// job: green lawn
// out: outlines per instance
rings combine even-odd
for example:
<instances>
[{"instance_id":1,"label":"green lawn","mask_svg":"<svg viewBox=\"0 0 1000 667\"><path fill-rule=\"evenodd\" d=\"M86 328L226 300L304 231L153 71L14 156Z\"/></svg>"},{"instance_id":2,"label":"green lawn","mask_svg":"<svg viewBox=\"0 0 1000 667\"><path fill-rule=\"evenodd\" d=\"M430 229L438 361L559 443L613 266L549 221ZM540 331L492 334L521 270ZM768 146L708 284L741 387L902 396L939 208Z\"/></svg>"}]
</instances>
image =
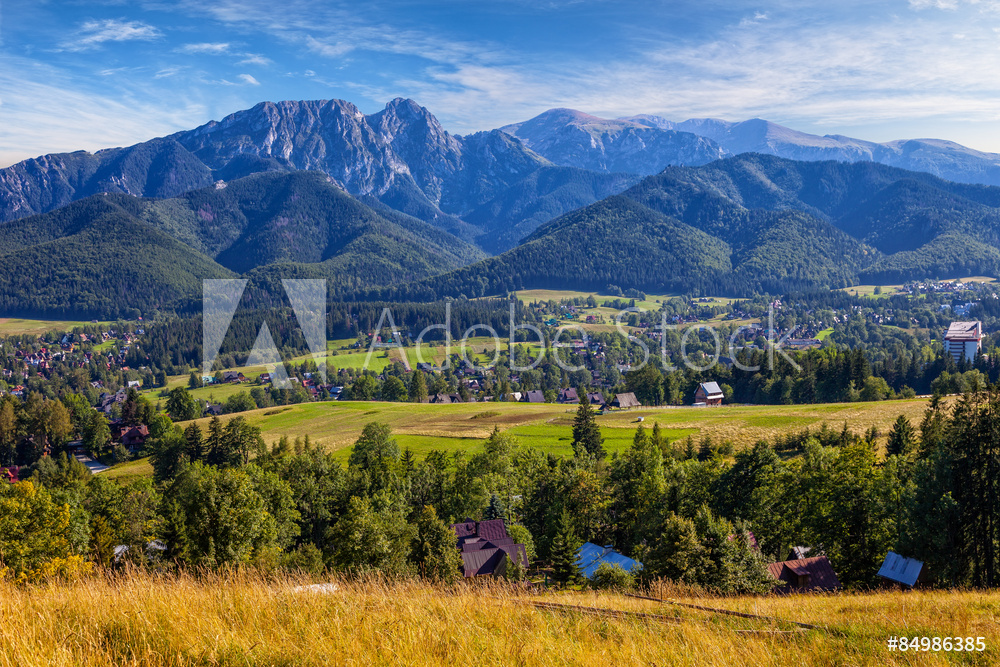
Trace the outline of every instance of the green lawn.
<instances>
[{"instance_id":1,"label":"green lawn","mask_svg":"<svg viewBox=\"0 0 1000 667\"><path fill-rule=\"evenodd\" d=\"M150 462L148 458L143 458L114 466L100 475L117 480L122 483L127 483L138 478L152 476L153 470Z\"/></svg>"},{"instance_id":2,"label":"green lawn","mask_svg":"<svg viewBox=\"0 0 1000 667\"><path fill-rule=\"evenodd\" d=\"M833 333L834 329L832 327L819 331L816 338L822 341L829 337Z\"/></svg>"}]
</instances>

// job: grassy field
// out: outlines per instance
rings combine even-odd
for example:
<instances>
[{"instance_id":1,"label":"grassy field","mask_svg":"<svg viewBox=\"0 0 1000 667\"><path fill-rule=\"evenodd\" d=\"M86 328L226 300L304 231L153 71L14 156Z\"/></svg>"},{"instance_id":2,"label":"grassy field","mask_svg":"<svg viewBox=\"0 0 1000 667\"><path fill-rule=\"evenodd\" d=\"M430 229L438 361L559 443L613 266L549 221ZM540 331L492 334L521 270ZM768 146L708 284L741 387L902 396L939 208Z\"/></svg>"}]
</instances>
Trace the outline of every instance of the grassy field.
<instances>
[{"instance_id":1,"label":"grassy field","mask_svg":"<svg viewBox=\"0 0 1000 667\"><path fill-rule=\"evenodd\" d=\"M59 332L68 332L77 327L81 327L92 323L88 321L44 320L40 320L13 318L0 318L0 336L28 334L38 335L54 331ZM107 325L111 323L103 322L99 324Z\"/></svg>"},{"instance_id":2,"label":"grassy field","mask_svg":"<svg viewBox=\"0 0 1000 667\"><path fill-rule=\"evenodd\" d=\"M140 573L108 579L96 577L70 584L30 587L0 584L0 665L73 667L224 665L228 666L411 665L499 664L524 665L628 665L728 666L847 665L994 665L1000 658L1000 592L929 592L678 600L715 608L725 607L778 617L781 621L744 619L621 596L588 592L549 593L542 596L477 582L444 589L416 582L391 583L333 581L331 586L316 589L307 578L266 579L243 573L223 578L160 578ZM983 637L985 652L905 654L886 649L887 636ZM529 603L539 601L657 615L658 619L540 609ZM788 620L820 625L821 629L797 630Z\"/></svg>"},{"instance_id":3,"label":"grassy field","mask_svg":"<svg viewBox=\"0 0 1000 667\"><path fill-rule=\"evenodd\" d=\"M523 444L556 454L571 455L571 427L575 409L573 405L509 403L473 403L446 405L341 401L309 403L256 410L240 414L262 429L266 442L272 443L284 435L294 438L309 435L311 440L346 457L365 424L376 420L390 425L402 448L410 446L418 457L434 449L453 451L478 449L495 426L516 436ZM608 452L621 451L630 444L640 416L648 429L658 422L668 439L675 440L691 435L710 434L717 441L730 440L739 448L751 445L757 440L809 428L818 428L824 423L837 431L846 423L853 432L862 433L873 425L885 435L898 415L903 414L917 424L927 404L927 398L895 401L787 406L726 406L714 408L668 407L609 412L596 418L602 427ZM204 427L208 420L198 420Z\"/></svg>"},{"instance_id":4,"label":"grassy field","mask_svg":"<svg viewBox=\"0 0 1000 667\"><path fill-rule=\"evenodd\" d=\"M585 299L590 296L594 297L598 304L617 299L631 300L626 297L614 297L593 292L587 292L568 290L555 290L537 289L535 290L523 290L516 293L517 298L524 303L528 303L540 301L559 301L577 298ZM679 295L678 294L660 295L647 294L645 300L636 300L636 306L643 309L655 311L659 310L662 302ZM701 306L710 307L714 305L728 305L737 299L727 297L708 297L712 301L697 304Z\"/></svg>"},{"instance_id":5,"label":"grassy field","mask_svg":"<svg viewBox=\"0 0 1000 667\"><path fill-rule=\"evenodd\" d=\"M853 295L875 297L885 297L901 292L902 284L896 284L894 285L860 285L842 288L841 290ZM974 276L958 279L964 283L974 282L979 283L991 283L995 281L995 278L986 276ZM877 295L874 293L876 287L881 287L881 293ZM947 282L955 282L953 281L944 281Z\"/></svg>"},{"instance_id":6,"label":"grassy field","mask_svg":"<svg viewBox=\"0 0 1000 667\"><path fill-rule=\"evenodd\" d=\"M117 480L122 483L127 483L139 478L152 476L153 472L152 466L148 458L142 458L136 460L114 466L108 470L100 474L106 477Z\"/></svg>"}]
</instances>

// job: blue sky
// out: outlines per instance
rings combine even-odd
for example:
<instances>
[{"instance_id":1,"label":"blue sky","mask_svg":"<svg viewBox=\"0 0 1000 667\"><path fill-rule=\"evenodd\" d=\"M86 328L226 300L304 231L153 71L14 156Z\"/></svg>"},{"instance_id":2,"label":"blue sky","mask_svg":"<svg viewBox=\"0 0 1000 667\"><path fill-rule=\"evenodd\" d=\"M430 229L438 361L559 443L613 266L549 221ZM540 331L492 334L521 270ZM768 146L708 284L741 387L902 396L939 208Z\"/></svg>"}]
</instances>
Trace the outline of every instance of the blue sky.
<instances>
[{"instance_id":1,"label":"blue sky","mask_svg":"<svg viewBox=\"0 0 1000 667\"><path fill-rule=\"evenodd\" d=\"M482 0L322 2L303 0L171 2L0 0L0 166L43 153L126 145L197 125L265 100L344 98L370 113L395 96L411 97L430 109L450 132L465 133L523 120L551 107L569 107L610 117L652 112L675 120L707 116L739 120L758 116L808 132L844 134L879 141L916 137L945 137L981 150L1000 151L1000 0L790 1L773 2L549 0Z\"/></svg>"}]
</instances>

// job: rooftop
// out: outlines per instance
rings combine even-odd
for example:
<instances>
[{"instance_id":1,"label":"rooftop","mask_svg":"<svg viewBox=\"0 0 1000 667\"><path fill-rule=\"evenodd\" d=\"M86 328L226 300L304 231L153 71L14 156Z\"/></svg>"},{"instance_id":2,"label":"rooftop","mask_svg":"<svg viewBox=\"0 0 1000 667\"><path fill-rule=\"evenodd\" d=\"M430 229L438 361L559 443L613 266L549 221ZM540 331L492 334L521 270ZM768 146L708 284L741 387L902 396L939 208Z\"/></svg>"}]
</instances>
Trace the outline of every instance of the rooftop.
<instances>
[{"instance_id":1,"label":"rooftop","mask_svg":"<svg viewBox=\"0 0 1000 667\"><path fill-rule=\"evenodd\" d=\"M954 322L950 324L945 336L945 340L954 341L979 341L982 337L982 325L980 321L967 321L963 322Z\"/></svg>"}]
</instances>

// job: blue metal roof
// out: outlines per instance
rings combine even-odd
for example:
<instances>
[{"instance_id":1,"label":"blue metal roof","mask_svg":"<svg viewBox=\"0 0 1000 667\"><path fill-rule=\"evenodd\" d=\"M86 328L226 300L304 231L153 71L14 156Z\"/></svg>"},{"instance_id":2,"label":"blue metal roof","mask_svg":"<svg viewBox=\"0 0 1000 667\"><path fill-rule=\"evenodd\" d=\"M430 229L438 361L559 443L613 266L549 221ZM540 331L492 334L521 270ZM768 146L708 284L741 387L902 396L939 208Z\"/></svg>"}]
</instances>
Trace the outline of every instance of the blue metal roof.
<instances>
[{"instance_id":1,"label":"blue metal roof","mask_svg":"<svg viewBox=\"0 0 1000 667\"><path fill-rule=\"evenodd\" d=\"M904 557L894 552L889 551L882 566L877 575L908 586L913 587L916 583L924 563L913 559Z\"/></svg>"},{"instance_id":2,"label":"blue metal roof","mask_svg":"<svg viewBox=\"0 0 1000 667\"><path fill-rule=\"evenodd\" d=\"M602 563L607 563L618 566L628 572L642 568L642 564L635 560L624 556L610 547L603 547L587 542L578 549L576 562L582 573L586 578L591 578Z\"/></svg>"}]
</instances>

